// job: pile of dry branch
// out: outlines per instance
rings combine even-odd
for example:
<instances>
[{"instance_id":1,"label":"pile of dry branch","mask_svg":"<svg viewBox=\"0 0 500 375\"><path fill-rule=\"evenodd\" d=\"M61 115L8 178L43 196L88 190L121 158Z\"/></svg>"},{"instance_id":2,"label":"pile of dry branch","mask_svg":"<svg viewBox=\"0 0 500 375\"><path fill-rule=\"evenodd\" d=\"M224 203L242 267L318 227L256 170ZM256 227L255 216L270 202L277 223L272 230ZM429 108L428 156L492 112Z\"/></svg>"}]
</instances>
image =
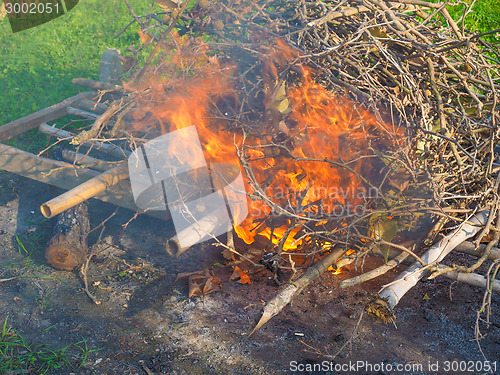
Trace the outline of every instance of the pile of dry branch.
<instances>
[{"instance_id":1,"label":"pile of dry branch","mask_svg":"<svg viewBox=\"0 0 500 375\"><path fill-rule=\"evenodd\" d=\"M241 166L248 184L248 196L260 213L235 232L249 244L260 236L268 240L260 249L265 264L276 273L281 269L310 268L287 287L265 309L259 326L281 310L295 295L332 265L338 268L355 261L359 275L342 283L343 288L380 276L403 262L415 262L403 275L381 291L380 298L368 306L368 311L388 321L397 302L427 271L473 281L486 287L484 307L488 306L500 264L497 247L500 236L499 198L500 168L498 143L500 67L499 47L464 29L464 22L451 19L445 4L416 0L306 1L199 1L193 6L181 1L158 1L164 11L146 15L133 15L132 23L140 26L141 47L127 49L133 54L121 57L125 69L123 85L84 81L77 82L101 90L91 109L99 114L90 128L71 138L73 146L106 146L122 159L146 142L181 125L174 122L202 122L208 133L199 133L202 143L213 133L219 145L225 141ZM454 248L472 253L470 265L447 267L438 264ZM354 188L368 193L360 195L315 195L310 192L319 187ZM384 265L374 270L362 269L364 257L374 255L385 257ZM174 109L195 97L191 113L172 115ZM473 272L491 260L486 277ZM238 256L246 257L238 248L223 244ZM474 243L465 241L479 233ZM343 208L342 215L331 207ZM48 204L46 210L58 211ZM123 167L117 167L122 179Z\"/></svg>"}]
</instances>

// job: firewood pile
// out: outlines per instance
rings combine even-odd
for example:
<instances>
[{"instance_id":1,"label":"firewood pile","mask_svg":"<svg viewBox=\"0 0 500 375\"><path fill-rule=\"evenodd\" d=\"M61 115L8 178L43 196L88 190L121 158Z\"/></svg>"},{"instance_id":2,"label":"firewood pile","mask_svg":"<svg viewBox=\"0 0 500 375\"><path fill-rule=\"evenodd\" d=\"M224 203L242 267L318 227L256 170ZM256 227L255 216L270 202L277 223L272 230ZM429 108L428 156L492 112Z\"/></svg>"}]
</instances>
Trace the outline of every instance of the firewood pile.
<instances>
[{"instance_id":1,"label":"firewood pile","mask_svg":"<svg viewBox=\"0 0 500 375\"><path fill-rule=\"evenodd\" d=\"M368 312L386 321L393 320L393 309L401 297L425 275L432 277L443 275L482 286L486 289L481 319L488 321L492 290L498 291L500 220L498 216L500 173L498 134L499 113L498 106L500 51L491 38L497 31L477 35L465 29L462 20L453 21L444 3L410 0L394 2L378 0L346 1L199 1L194 5L179 1L157 1L164 11L146 15L133 15L129 27L140 26L141 47L131 47L120 57L124 70L120 82L100 82L78 79L75 83L94 89L99 93L73 113L88 118L91 124L79 133L63 134L77 149L71 161L107 170L100 178L99 192L129 175L121 162L150 141L167 133L195 125L207 163L237 164L243 176L248 206L248 216L233 213L234 227L227 240L216 239L241 282L251 282L252 269L268 267L278 284L287 283L276 298L265 306L259 327L276 314L321 273L353 264L358 274L341 283L345 288L373 279L404 263L411 266L380 292L380 296L367 306ZM439 263L453 250L471 254L469 265L445 266ZM41 206L47 217L67 209L70 193L62 199ZM110 148L115 159L104 162L89 157L87 149ZM382 257L383 265L374 269L363 268L366 257ZM180 245L170 243L169 251L176 253L186 250ZM85 187L78 195L86 199L93 194ZM44 130L61 137L62 131Z\"/></svg>"}]
</instances>

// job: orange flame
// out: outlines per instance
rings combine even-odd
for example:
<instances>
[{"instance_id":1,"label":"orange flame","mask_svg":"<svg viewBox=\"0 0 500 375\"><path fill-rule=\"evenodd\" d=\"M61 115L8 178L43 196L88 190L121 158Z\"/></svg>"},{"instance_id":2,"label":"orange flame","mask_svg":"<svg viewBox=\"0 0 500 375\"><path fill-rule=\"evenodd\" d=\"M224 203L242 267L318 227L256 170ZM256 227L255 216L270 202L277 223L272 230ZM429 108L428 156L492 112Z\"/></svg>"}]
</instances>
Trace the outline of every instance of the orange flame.
<instances>
[{"instance_id":1,"label":"orange flame","mask_svg":"<svg viewBox=\"0 0 500 375\"><path fill-rule=\"evenodd\" d=\"M388 127L376 120L375 116L346 99L336 96L312 80L312 70L301 68L301 82L285 91L290 103L290 113L283 117L284 127L291 142L286 147L289 152L280 148L276 157L269 157L272 135L247 140L245 149L242 136L225 131L224 113L217 113L217 98L225 98L236 109L240 101L234 87L236 70L234 66L223 64L216 58L208 56L208 49L205 44L193 43L185 38L175 37L172 44L165 46L175 51L169 54L164 51L163 56L169 62L158 66L142 83L129 88L141 93L136 95L137 106L133 114L135 121L133 128L134 132L157 131L163 133L194 125L197 129L207 162L240 163L233 144L245 150L249 164L260 187L273 202L283 207L300 205L305 208L297 213L297 217L335 213L335 209L362 203L368 192L360 177L371 163L362 157L369 155L370 137L375 132L388 132ZM265 236L277 245L284 236L290 224L290 220L273 229L259 222L272 211L264 201L248 199L249 215L235 230L239 237L250 244L257 233ZM279 83L280 71L299 54L279 40L274 47L270 48L268 58L263 61L263 75L266 107L273 100L272 91ZM288 232L282 249L289 250L300 246L300 241L295 241L294 236L301 230L299 226ZM324 211L319 213L315 201L320 201ZM175 154L181 152L173 146L169 152ZM250 194L255 193L255 186L249 185ZM185 149L178 155L186 155Z\"/></svg>"}]
</instances>

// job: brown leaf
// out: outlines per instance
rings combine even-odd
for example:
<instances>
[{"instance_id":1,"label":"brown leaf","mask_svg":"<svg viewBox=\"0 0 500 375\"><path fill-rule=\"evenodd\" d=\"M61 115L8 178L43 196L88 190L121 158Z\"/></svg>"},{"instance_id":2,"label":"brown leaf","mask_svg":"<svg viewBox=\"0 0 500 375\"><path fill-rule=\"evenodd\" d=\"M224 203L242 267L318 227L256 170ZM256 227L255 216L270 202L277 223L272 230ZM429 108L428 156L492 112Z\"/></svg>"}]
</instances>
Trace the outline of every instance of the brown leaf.
<instances>
[{"instance_id":1,"label":"brown leaf","mask_svg":"<svg viewBox=\"0 0 500 375\"><path fill-rule=\"evenodd\" d=\"M369 33L373 36L377 38L382 38L386 39L389 38L388 35L385 30L382 29L377 27L376 27L369 29Z\"/></svg>"},{"instance_id":2,"label":"brown leaf","mask_svg":"<svg viewBox=\"0 0 500 375\"><path fill-rule=\"evenodd\" d=\"M221 279L211 274L208 269L192 272L179 273L174 281L177 281L182 278L188 278L188 282L189 290L188 294L189 298L202 296L214 292L222 290Z\"/></svg>"},{"instance_id":3,"label":"brown leaf","mask_svg":"<svg viewBox=\"0 0 500 375\"><path fill-rule=\"evenodd\" d=\"M206 280L203 290L203 294L208 294L213 292L220 291L222 290L221 279L218 277L212 276Z\"/></svg>"},{"instance_id":4,"label":"brown leaf","mask_svg":"<svg viewBox=\"0 0 500 375\"><path fill-rule=\"evenodd\" d=\"M409 185L409 180L393 179L389 179L389 185L390 185L396 188L401 192L403 192Z\"/></svg>"},{"instance_id":5,"label":"brown leaf","mask_svg":"<svg viewBox=\"0 0 500 375\"><path fill-rule=\"evenodd\" d=\"M191 277L189 277L188 280L189 289L188 296L190 298L194 296L201 296L203 293L201 288L202 286L202 284L197 282Z\"/></svg>"},{"instance_id":6,"label":"brown leaf","mask_svg":"<svg viewBox=\"0 0 500 375\"><path fill-rule=\"evenodd\" d=\"M139 28L138 31L139 36L142 44L147 44L150 40L151 42L152 37L149 35L145 33Z\"/></svg>"},{"instance_id":7,"label":"brown leaf","mask_svg":"<svg viewBox=\"0 0 500 375\"><path fill-rule=\"evenodd\" d=\"M227 260L231 261L235 261L235 258L232 252L228 249L224 249L221 253L223 257Z\"/></svg>"}]
</instances>

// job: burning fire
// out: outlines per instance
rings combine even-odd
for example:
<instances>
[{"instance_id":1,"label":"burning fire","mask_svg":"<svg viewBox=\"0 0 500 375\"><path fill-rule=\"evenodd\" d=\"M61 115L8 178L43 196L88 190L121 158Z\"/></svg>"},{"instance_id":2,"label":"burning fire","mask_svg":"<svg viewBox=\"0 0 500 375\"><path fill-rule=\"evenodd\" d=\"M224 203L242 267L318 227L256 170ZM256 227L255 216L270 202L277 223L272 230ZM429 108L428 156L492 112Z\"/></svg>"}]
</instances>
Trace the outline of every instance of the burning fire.
<instances>
[{"instance_id":1,"label":"burning fire","mask_svg":"<svg viewBox=\"0 0 500 375\"><path fill-rule=\"evenodd\" d=\"M157 132L161 134L194 125L197 129L207 162L241 164L234 145L244 156L258 183L258 187L249 184L248 193L256 197L259 189L281 207L303 207L296 214L296 223L301 217L318 218L312 225L323 225L325 214L335 214L335 210L343 209L345 215L352 214L355 206L363 203L368 194L362 177L371 167L369 148L375 134L390 133L388 126L382 124L368 111L330 92L314 81L310 69L301 66L299 82L286 88L280 78L280 69L298 56L296 51L279 41L269 51L262 68L265 96L263 105L269 109L276 100L276 91L283 87L285 110L278 114L277 126L289 141L277 145L273 138L277 132L262 131L259 137L248 137L225 130L229 120L240 106L240 99L235 88L237 67L208 54L208 46L177 36L170 45L165 45L163 56L168 63L159 64L141 83L127 87L137 92L133 129L134 133ZM253 242L257 233L278 244L286 234L283 250L296 249L302 243L294 238L301 228L288 229L292 221L288 219L271 229L262 219L271 214L270 206L261 199L254 200L248 199L249 215L235 230L239 237L249 244ZM186 155L186 150L177 150L173 144L170 154ZM221 102L229 109L221 112Z\"/></svg>"}]
</instances>

